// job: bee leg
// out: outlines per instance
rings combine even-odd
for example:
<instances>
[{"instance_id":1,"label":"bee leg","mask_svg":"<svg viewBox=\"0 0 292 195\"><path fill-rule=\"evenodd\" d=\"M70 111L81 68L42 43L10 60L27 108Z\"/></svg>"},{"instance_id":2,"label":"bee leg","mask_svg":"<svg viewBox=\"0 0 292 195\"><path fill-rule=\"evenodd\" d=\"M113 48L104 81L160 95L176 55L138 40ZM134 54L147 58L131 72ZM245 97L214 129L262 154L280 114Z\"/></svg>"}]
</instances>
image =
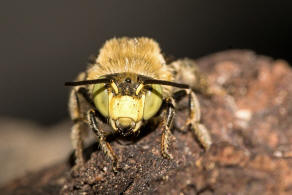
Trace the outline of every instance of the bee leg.
<instances>
[{"instance_id":1,"label":"bee leg","mask_svg":"<svg viewBox=\"0 0 292 195\"><path fill-rule=\"evenodd\" d=\"M90 110L88 113L88 118L89 124L91 127L91 128L95 134L97 138L97 139L102 151L106 154L105 155L113 161L114 169L117 167L117 158L109 143L106 140L106 138L103 131L98 127L98 124L96 119L95 112L94 110Z\"/></svg>"},{"instance_id":2,"label":"bee leg","mask_svg":"<svg viewBox=\"0 0 292 195\"><path fill-rule=\"evenodd\" d=\"M83 139L82 134L84 123L77 121L73 126L71 132L71 138L73 147L75 151L75 155L76 159L75 163L77 167L80 166L82 166L84 164L83 149Z\"/></svg>"},{"instance_id":3,"label":"bee leg","mask_svg":"<svg viewBox=\"0 0 292 195\"><path fill-rule=\"evenodd\" d=\"M84 120L82 118L80 111L80 100L78 92L74 88L71 92L69 102L69 109L71 117L74 123L74 124L71 131L71 140L75 153L75 158L76 158L75 162L75 166L78 167L83 165L84 164L83 151L83 136L86 131Z\"/></svg>"},{"instance_id":4,"label":"bee leg","mask_svg":"<svg viewBox=\"0 0 292 195\"><path fill-rule=\"evenodd\" d=\"M176 91L175 94L174 92L172 96L175 102L178 102L181 101L185 96L186 98L187 92L186 90L178 90L180 91ZM186 133L188 131L188 127L187 129L186 126L181 127L183 128L177 127L177 130L182 131L180 132Z\"/></svg>"},{"instance_id":5,"label":"bee leg","mask_svg":"<svg viewBox=\"0 0 292 195\"><path fill-rule=\"evenodd\" d=\"M171 136L171 130L170 130L173 120L175 112L174 107L174 100L171 98L167 99L166 98L165 104L166 102L166 109L164 115L163 120L161 123L162 132L161 149L162 154L164 158L172 159L173 158L171 154L169 153L168 149Z\"/></svg>"},{"instance_id":6,"label":"bee leg","mask_svg":"<svg viewBox=\"0 0 292 195\"><path fill-rule=\"evenodd\" d=\"M211 137L209 133L204 125L200 123L201 114L200 111L200 105L198 99L195 94L191 89L187 89L186 91L189 97L189 117L186 123L186 125L190 127L195 134L198 140L205 150L208 150L210 147L212 143Z\"/></svg>"}]
</instances>

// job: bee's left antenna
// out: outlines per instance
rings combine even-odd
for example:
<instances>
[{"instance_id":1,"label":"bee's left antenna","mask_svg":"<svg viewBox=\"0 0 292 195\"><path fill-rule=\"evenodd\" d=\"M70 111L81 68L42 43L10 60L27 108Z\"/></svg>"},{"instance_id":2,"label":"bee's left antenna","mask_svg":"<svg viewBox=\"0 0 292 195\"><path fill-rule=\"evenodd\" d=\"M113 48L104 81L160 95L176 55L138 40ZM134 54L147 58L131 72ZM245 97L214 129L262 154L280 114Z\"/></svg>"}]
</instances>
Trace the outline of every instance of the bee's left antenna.
<instances>
[{"instance_id":1,"label":"bee's left antenna","mask_svg":"<svg viewBox=\"0 0 292 195\"><path fill-rule=\"evenodd\" d=\"M189 85L180 83L173 82L169 81L161 80L151 79L147 79L149 80L146 80L142 83L147 84L156 84L165 85L181 88L185 88L185 89L189 88Z\"/></svg>"}]
</instances>

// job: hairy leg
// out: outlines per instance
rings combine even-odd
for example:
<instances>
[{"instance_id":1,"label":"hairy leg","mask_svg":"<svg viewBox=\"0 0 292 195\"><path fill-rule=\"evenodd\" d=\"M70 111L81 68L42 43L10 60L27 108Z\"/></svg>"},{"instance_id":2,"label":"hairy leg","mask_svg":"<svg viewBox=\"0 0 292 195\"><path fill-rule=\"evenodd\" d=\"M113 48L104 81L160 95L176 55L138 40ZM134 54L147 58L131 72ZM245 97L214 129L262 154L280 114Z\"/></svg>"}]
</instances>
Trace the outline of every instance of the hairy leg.
<instances>
[{"instance_id":1,"label":"hairy leg","mask_svg":"<svg viewBox=\"0 0 292 195\"><path fill-rule=\"evenodd\" d=\"M74 89L73 88L70 95L69 104L69 109L71 117L74 123L72 127L71 134L71 140L73 147L75 151L76 163L75 161L76 166L79 166L84 164L83 151L83 139L84 131L86 131L86 127L83 126L85 126L83 117L80 108L80 101L82 101L80 98L80 94L78 94L78 90Z\"/></svg>"},{"instance_id":2,"label":"hairy leg","mask_svg":"<svg viewBox=\"0 0 292 195\"><path fill-rule=\"evenodd\" d=\"M69 110L71 118L72 119L74 124L73 124L71 132L71 141L75 152L76 162L75 161L76 166L79 166L84 164L83 150L83 140L88 131L87 126L86 114L85 110L89 108L86 107L90 107L94 106L88 94L87 89L83 87L78 86L73 88L72 88L69 99ZM77 80L82 80L86 77L86 73L82 73L78 76Z\"/></svg>"},{"instance_id":3,"label":"hairy leg","mask_svg":"<svg viewBox=\"0 0 292 195\"><path fill-rule=\"evenodd\" d=\"M171 159L173 158L171 154L170 154L168 150L171 136L171 130L170 130L173 120L175 112L174 107L174 100L171 98L170 98L165 101L166 104L164 105L166 106L165 110L161 124L162 131L161 150L163 157Z\"/></svg>"},{"instance_id":4,"label":"hairy leg","mask_svg":"<svg viewBox=\"0 0 292 195\"><path fill-rule=\"evenodd\" d=\"M76 162L75 160L76 167L84 164L83 149L83 145L84 129L86 129L85 124L82 122L78 121L77 123L76 121L72 127L71 134L71 140L73 147L75 151Z\"/></svg>"},{"instance_id":5,"label":"hairy leg","mask_svg":"<svg viewBox=\"0 0 292 195\"><path fill-rule=\"evenodd\" d=\"M190 126L191 129L195 134L199 142L201 143L205 150L208 150L210 147L212 143L211 137L209 133L204 125L200 123L201 115L200 109L200 105L198 100L194 92L190 89L186 90L186 91L189 97L189 117L186 123L186 125Z\"/></svg>"},{"instance_id":6,"label":"hairy leg","mask_svg":"<svg viewBox=\"0 0 292 195\"><path fill-rule=\"evenodd\" d=\"M109 143L106 140L105 133L101 130L103 129L99 128L98 123L96 119L95 111L94 110L90 110L88 113L88 117L89 125L90 125L92 130L96 136L100 147L101 147L101 149L109 159L111 159L113 162L114 167L118 166L117 165L117 158Z\"/></svg>"},{"instance_id":7,"label":"hairy leg","mask_svg":"<svg viewBox=\"0 0 292 195\"><path fill-rule=\"evenodd\" d=\"M204 125L200 123L201 115L199 102L194 92L190 89L185 89L187 90L181 90L176 92L173 96L176 101L180 101L183 97L188 96L189 104L189 116L183 129L191 128L192 132L193 131L201 145L207 150L211 145L212 143L211 138L209 133Z\"/></svg>"}]
</instances>

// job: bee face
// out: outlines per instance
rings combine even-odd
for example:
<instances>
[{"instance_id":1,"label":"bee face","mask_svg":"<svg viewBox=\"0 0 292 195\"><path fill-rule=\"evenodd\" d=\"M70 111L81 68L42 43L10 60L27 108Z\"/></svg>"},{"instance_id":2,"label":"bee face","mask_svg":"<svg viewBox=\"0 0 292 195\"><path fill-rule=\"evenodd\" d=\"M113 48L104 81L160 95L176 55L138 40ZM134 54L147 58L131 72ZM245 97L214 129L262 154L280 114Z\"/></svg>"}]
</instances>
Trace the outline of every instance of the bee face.
<instances>
[{"instance_id":1,"label":"bee face","mask_svg":"<svg viewBox=\"0 0 292 195\"><path fill-rule=\"evenodd\" d=\"M114 130L117 131L123 135L127 135L137 131L142 124L143 120L147 120L154 116L160 108L162 103L162 90L161 86L156 84L152 85L146 85L144 86L143 82L139 81L139 76L135 74L123 73L118 74L109 76L111 80L110 84L95 84L92 91L93 97L94 102L96 107L102 115L108 118L111 125Z\"/></svg>"},{"instance_id":2,"label":"bee face","mask_svg":"<svg viewBox=\"0 0 292 195\"><path fill-rule=\"evenodd\" d=\"M141 121L143 117L144 103L145 99L145 95L143 95L139 98L140 97L133 97L126 95L123 96L121 95L114 96L111 92L109 95L109 115L110 123L114 130L117 130L124 135L131 134L129 133L137 131L141 124Z\"/></svg>"}]
</instances>

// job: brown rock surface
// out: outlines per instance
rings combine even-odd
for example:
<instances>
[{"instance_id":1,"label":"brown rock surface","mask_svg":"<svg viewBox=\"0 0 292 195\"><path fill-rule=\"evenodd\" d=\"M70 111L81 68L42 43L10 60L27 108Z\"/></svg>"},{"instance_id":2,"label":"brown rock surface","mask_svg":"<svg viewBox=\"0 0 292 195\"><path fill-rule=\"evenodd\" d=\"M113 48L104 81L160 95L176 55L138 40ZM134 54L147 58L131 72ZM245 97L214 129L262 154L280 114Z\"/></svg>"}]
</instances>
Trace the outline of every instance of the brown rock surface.
<instances>
[{"instance_id":1,"label":"brown rock surface","mask_svg":"<svg viewBox=\"0 0 292 195\"><path fill-rule=\"evenodd\" d=\"M203 119L202 121L210 131L214 143L208 152L204 152L194 138L191 132L183 132L175 130L183 125L186 113L185 101L182 101L176 118L171 149L174 159L172 160L163 159L160 154L161 132L150 124L144 130L144 135L139 136L133 143L124 144L114 139L111 143L119 159L121 169L116 174L112 170L111 162L98 150L94 150L86 164L82 169L68 171L70 166L65 163L56 165L10 183L0 190L6 193L52 194L60 191L65 194L78 193L93 194L193 194L292 194L292 84L292 70L285 61L275 61L270 58L256 55L249 51L235 50L213 54L196 61L201 71L206 73L212 85L223 86L229 95L207 97L199 94Z\"/></svg>"}]
</instances>

